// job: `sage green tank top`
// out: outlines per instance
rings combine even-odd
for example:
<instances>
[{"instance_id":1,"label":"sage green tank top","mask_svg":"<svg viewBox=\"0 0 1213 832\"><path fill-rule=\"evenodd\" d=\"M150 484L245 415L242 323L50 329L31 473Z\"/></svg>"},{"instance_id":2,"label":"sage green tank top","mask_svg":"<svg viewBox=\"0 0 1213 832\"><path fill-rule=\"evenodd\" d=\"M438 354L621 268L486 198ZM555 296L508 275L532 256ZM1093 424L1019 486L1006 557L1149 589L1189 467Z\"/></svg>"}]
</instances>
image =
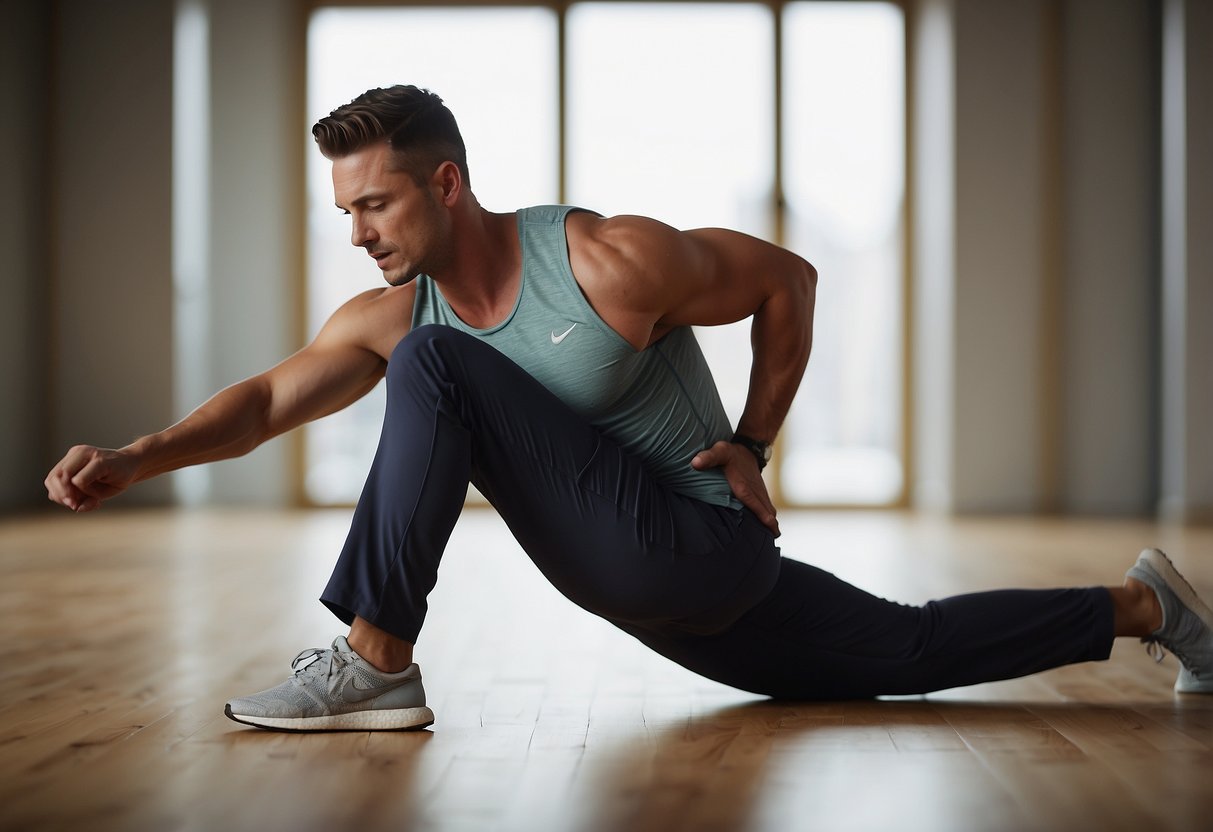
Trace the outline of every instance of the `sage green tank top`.
<instances>
[{"instance_id":1,"label":"sage green tank top","mask_svg":"<svg viewBox=\"0 0 1213 832\"><path fill-rule=\"evenodd\" d=\"M645 463L656 478L672 490L715 505L739 507L721 470L696 471L689 462L697 452L733 434L708 367L691 328L679 327L639 352L599 318L581 292L570 266L564 220L576 208L565 206L539 206L518 211L517 218L522 254L522 281L514 309L501 323L487 329L472 328L459 319L428 275L418 276L412 327L442 323L480 338L503 353L606 435Z\"/></svg>"}]
</instances>

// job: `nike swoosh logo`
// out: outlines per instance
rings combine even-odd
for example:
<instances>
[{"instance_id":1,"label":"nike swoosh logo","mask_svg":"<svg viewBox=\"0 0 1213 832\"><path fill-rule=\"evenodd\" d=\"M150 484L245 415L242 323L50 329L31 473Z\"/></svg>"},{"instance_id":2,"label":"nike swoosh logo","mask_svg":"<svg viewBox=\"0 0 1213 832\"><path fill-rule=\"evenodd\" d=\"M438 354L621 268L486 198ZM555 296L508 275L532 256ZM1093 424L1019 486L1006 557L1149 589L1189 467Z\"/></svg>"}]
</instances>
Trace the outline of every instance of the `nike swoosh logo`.
<instances>
[{"instance_id":1,"label":"nike swoosh logo","mask_svg":"<svg viewBox=\"0 0 1213 832\"><path fill-rule=\"evenodd\" d=\"M412 680L404 680L395 685L365 689L360 687L357 683L356 678L351 677L342 688L341 695L342 699L350 703L359 703L381 695Z\"/></svg>"},{"instance_id":2,"label":"nike swoosh logo","mask_svg":"<svg viewBox=\"0 0 1213 832\"><path fill-rule=\"evenodd\" d=\"M571 332L575 328L577 324L575 323L565 331L559 335L553 330L550 337L553 345L560 344Z\"/></svg>"}]
</instances>

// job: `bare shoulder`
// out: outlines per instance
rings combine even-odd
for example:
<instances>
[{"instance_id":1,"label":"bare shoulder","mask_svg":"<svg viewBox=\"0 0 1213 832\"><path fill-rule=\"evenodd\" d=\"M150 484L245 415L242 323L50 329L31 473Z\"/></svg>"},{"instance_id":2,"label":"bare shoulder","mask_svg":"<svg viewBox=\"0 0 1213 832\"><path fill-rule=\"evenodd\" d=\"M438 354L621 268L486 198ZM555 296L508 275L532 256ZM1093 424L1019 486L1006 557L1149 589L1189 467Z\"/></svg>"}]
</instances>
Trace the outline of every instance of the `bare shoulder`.
<instances>
[{"instance_id":1,"label":"bare shoulder","mask_svg":"<svg viewBox=\"0 0 1213 832\"><path fill-rule=\"evenodd\" d=\"M599 316L634 346L641 349L661 334L653 329L668 304L671 289L676 286L679 276L695 272L702 268L696 243L684 233L662 222L642 216L622 215L610 218L579 212L568 215L566 226L570 261L576 281Z\"/></svg>"},{"instance_id":2,"label":"bare shoulder","mask_svg":"<svg viewBox=\"0 0 1213 832\"><path fill-rule=\"evenodd\" d=\"M656 220L634 216L622 216L606 219L583 214L572 214L567 222L570 258L577 281L600 316L632 343L641 347L660 338L673 327L688 325L722 325L753 315L770 297L791 292L806 297L815 281L815 272L806 261L786 250L745 233L715 227L679 231Z\"/></svg>"},{"instance_id":3,"label":"bare shoulder","mask_svg":"<svg viewBox=\"0 0 1213 832\"><path fill-rule=\"evenodd\" d=\"M594 278L600 270L610 277L637 280L652 279L673 265L686 267L686 258L696 256L697 248L694 240L683 232L658 220L634 215L603 217L582 212L569 215L566 225L571 260L575 260L574 269L580 263L587 268L587 277Z\"/></svg>"},{"instance_id":4,"label":"bare shoulder","mask_svg":"<svg viewBox=\"0 0 1213 832\"><path fill-rule=\"evenodd\" d=\"M317 343L325 343L337 346L355 346L372 352L387 360L395 346L410 330L416 289L413 284L403 286L376 288L358 294L339 307L325 324L317 338Z\"/></svg>"}]
</instances>

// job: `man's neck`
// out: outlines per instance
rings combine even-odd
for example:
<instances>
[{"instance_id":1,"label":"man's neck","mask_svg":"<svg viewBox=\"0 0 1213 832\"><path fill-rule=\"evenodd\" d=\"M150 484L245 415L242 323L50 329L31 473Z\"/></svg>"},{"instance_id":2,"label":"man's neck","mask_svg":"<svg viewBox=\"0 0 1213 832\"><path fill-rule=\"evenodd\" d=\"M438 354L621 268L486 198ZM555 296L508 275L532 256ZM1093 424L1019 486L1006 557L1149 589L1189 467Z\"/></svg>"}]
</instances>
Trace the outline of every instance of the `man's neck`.
<instances>
[{"instance_id":1,"label":"man's neck","mask_svg":"<svg viewBox=\"0 0 1213 832\"><path fill-rule=\"evenodd\" d=\"M518 238L516 213L498 214L490 212L473 203L467 210L454 216L453 245L449 267L429 276L440 286L444 297L462 321L476 328L487 328L505 319L515 305L521 277L521 246Z\"/></svg>"}]
</instances>

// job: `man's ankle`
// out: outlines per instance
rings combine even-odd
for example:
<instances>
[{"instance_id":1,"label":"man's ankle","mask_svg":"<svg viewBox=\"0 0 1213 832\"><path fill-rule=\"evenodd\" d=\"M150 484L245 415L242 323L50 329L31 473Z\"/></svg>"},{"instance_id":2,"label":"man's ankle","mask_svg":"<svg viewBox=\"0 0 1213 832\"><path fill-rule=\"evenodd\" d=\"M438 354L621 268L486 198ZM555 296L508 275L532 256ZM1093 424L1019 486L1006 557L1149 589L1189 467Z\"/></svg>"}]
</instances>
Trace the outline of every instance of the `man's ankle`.
<instances>
[{"instance_id":1,"label":"man's ankle","mask_svg":"<svg viewBox=\"0 0 1213 832\"><path fill-rule=\"evenodd\" d=\"M1141 623L1146 635L1151 635L1162 628L1164 621L1162 607L1157 594L1149 585L1133 578L1126 578L1125 587L1138 595L1137 604Z\"/></svg>"},{"instance_id":2,"label":"man's ankle","mask_svg":"<svg viewBox=\"0 0 1213 832\"><path fill-rule=\"evenodd\" d=\"M359 656L381 672L389 673L400 672L412 664L413 644L397 637L361 618L356 618L352 625L347 640L351 647Z\"/></svg>"}]
</instances>

